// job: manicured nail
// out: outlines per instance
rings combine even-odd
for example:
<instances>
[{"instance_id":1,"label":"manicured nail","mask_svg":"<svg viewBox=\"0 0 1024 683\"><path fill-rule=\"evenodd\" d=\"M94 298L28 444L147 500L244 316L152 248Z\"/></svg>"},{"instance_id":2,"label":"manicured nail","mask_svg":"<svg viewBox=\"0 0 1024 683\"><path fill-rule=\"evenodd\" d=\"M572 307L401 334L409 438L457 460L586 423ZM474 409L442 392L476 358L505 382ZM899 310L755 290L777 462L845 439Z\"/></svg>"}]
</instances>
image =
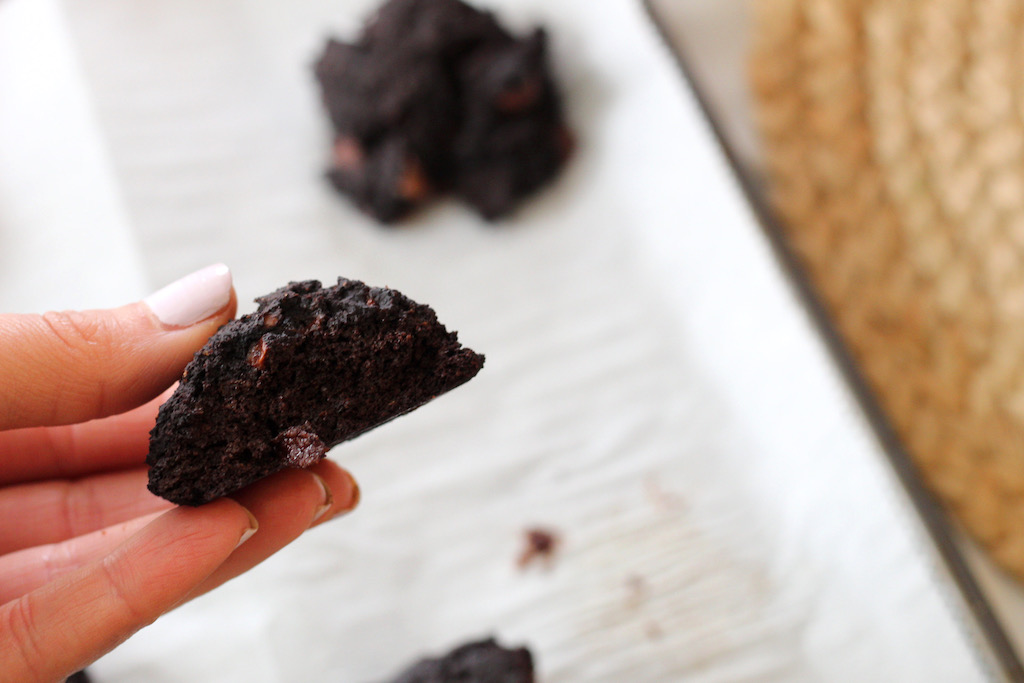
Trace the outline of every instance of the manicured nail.
<instances>
[{"instance_id":1,"label":"manicured nail","mask_svg":"<svg viewBox=\"0 0 1024 683\"><path fill-rule=\"evenodd\" d=\"M359 485L349 473L345 472L347 483L347 496L342 499L344 501L335 516L341 516L353 510L358 506L361 496Z\"/></svg>"},{"instance_id":2,"label":"manicured nail","mask_svg":"<svg viewBox=\"0 0 1024 683\"><path fill-rule=\"evenodd\" d=\"M361 496L359 486L349 473L344 472L346 481L344 487L339 491L335 491L333 500L324 507L329 508L334 507L334 513L327 519L334 519L343 516L354 509L358 504ZM314 522L322 518L326 513L328 509L318 510L317 516Z\"/></svg>"},{"instance_id":3,"label":"manicured nail","mask_svg":"<svg viewBox=\"0 0 1024 683\"><path fill-rule=\"evenodd\" d=\"M205 319L224 308L229 303L232 284L230 269L225 264L215 264L192 273L154 293L144 300L160 322L169 327L188 327Z\"/></svg>"},{"instance_id":4,"label":"manicured nail","mask_svg":"<svg viewBox=\"0 0 1024 683\"><path fill-rule=\"evenodd\" d=\"M323 478L313 472L309 472L321 489L322 499L322 504L316 510L312 522L316 522L326 513L330 510L334 503L334 497L330 489Z\"/></svg>"},{"instance_id":5,"label":"manicured nail","mask_svg":"<svg viewBox=\"0 0 1024 683\"><path fill-rule=\"evenodd\" d=\"M258 521L249 509L243 507L249 518L249 528L244 531L235 547L236 549L252 537L257 531L259 527Z\"/></svg>"}]
</instances>

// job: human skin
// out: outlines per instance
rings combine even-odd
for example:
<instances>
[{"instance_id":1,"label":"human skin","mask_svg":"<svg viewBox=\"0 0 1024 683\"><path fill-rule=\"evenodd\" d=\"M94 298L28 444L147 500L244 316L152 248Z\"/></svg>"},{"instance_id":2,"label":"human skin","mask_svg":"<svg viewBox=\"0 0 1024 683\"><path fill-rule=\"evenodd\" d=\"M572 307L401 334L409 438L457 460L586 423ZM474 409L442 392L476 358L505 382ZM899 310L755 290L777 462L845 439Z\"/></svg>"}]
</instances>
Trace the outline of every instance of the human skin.
<instances>
[{"instance_id":1,"label":"human skin","mask_svg":"<svg viewBox=\"0 0 1024 683\"><path fill-rule=\"evenodd\" d=\"M178 507L147 492L145 458L158 407L197 349L236 312L236 299L227 267L219 264L189 275L145 300L114 309L0 316L0 681L58 681L89 664L169 610L250 569L311 528L356 507L360 492L350 473L326 459L308 469L281 471L233 495L196 508Z\"/></svg>"}]
</instances>

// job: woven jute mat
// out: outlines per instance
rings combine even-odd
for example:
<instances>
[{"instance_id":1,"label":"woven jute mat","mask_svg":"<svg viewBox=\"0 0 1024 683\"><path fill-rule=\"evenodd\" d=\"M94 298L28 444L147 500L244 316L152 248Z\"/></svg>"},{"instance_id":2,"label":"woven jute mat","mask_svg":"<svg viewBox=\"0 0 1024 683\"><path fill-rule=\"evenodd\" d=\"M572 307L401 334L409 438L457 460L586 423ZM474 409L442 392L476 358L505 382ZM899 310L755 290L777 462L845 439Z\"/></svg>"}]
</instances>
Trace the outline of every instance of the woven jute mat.
<instances>
[{"instance_id":1,"label":"woven jute mat","mask_svg":"<svg viewBox=\"0 0 1024 683\"><path fill-rule=\"evenodd\" d=\"M771 197L782 219L787 238L854 357L929 485L1004 568L1024 579L1024 0L753 0L755 44L751 75Z\"/></svg>"}]
</instances>

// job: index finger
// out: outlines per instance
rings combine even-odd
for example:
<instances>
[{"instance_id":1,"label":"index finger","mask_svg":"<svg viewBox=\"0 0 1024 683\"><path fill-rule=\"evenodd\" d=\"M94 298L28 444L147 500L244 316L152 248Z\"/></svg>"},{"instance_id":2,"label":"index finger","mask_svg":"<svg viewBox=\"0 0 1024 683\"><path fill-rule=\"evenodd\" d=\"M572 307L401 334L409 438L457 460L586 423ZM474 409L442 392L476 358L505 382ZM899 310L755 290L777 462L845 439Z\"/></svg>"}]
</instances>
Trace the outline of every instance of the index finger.
<instances>
[{"instance_id":1,"label":"index finger","mask_svg":"<svg viewBox=\"0 0 1024 683\"><path fill-rule=\"evenodd\" d=\"M0 430L36 426L69 424L120 413L152 398L178 378L193 354L217 328L234 316L235 297L228 268L220 264L192 273L143 301L110 310L55 312L39 315L9 314L0 316Z\"/></svg>"},{"instance_id":2,"label":"index finger","mask_svg":"<svg viewBox=\"0 0 1024 683\"><path fill-rule=\"evenodd\" d=\"M143 465L148 451L149 433L153 427L159 407L169 394L170 389L156 398L134 409L118 415L74 425L26 428L0 432L0 486L49 479L69 479L111 470Z\"/></svg>"}]
</instances>

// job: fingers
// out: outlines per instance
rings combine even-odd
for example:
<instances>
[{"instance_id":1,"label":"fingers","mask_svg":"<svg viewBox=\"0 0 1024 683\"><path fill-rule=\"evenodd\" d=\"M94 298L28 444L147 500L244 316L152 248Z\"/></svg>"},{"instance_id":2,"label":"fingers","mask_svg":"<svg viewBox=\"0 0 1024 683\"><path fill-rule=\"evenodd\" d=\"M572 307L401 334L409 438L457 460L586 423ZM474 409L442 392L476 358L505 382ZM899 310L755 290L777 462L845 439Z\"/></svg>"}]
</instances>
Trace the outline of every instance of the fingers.
<instances>
[{"instance_id":1,"label":"fingers","mask_svg":"<svg viewBox=\"0 0 1024 683\"><path fill-rule=\"evenodd\" d=\"M227 559L253 528L249 512L230 499L220 499L199 508L173 508L132 536L114 552L0 607L0 671L10 680L58 680L87 665L182 600Z\"/></svg>"},{"instance_id":2,"label":"fingers","mask_svg":"<svg viewBox=\"0 0 1024 683\"><path fill-rule=\"evenodd\" d=\"M9 584L13 589L0 588L0 600L16 595L18 590L32 590L0 606L0 671L16 680L56 680L86 665L173 606L211 589L258 564L312 526L351 509L359 502L359 489L349 473L328 460L305 470L285 470L255 484L236 495L240 502L252 506L253 513L232 499L221 499L198 508L177 508L161 514L105 557L115 542L145 523L140 519L47 547L25 549L0 560L0 585Z\"/></svg>"},{"instance_id":3,"label":"fingers","mask_svg":"<svg viewBox=\"0 0 1024 683\"><path fill-rule=\"evenodd\" d=\"M217 265L195 272L140 302L114 309L77 312L52 312L41 315L0 314L0 430L33 426L75 423L122 412L149 400L176 380L194 353L217 328L234 316L235 299L227 266Z\"/></svg>"},{"instance_id":4,"label":"fingers","mask_svg":"<svg viewBox=\"0 0 1024 683\"><path fill-rule=\"evenodd\" d=\"M19 520L18 524L0 524L0 555L29 547L57 542L78 536L155 511L169 509L172 504L150 493L146 488L147 472L144 466L136 469L100 475L74 481L60 480L21 485L0 489L0 520Z\"/></svg>"},{"instance_id":5,"label":"fingers","mask_svg":"<svg viewBox=\"0 0 1024 683\"><path fill-rule=\"evenodd\" d=\"M358 488L350 475L333 463L327 462L311 468L330 491L327 495L310 475L293 470L283 473L262 486L263 490L252 488L244 494L249 504L258 509L263 518L258 536L247 544L252 548L241 549L197 588L196 595L207 591L249 568L267 557L310 526L319 524L355 507L359 498ZM127 538L164 512L160 511L118 523L61 542L29 547L0 556L0 605L16 598L111 552ZM258 505L255 500L264 496L274 499L264 505Z\"/></svg>"},{"instance_id":6,"label":"fingers","mask_svg":"<svg viewBox=\"0 0 1024 683\"><path fill-rule=\"evenodd\" d=\"M121 544L164 512L158 511L61 542L31 547L0 556L0 606L48 583L65 574L78 569L111 553Z\"/></svg>"},{"instance_id":7,"label":"fingers","mask_svg":"<svg viewBox=\"0 0 1024 683\"><path fill-rule=\"evenodd\" d=\"M0 432L0 486L43 479L73 478L104 471L142 465L148 452L150 431L153 427L159 407L172 392L168 389L159 396L139 407L118 415L74 425L18 429Z\"/></svg>"},{"instance_id":8,"label":"fingers","mask_svg":"<svg viewBox=\"0 0 1024 683\"><path fill-rule=\"evenodd\" d=\"M330 460L324 460L306 470L285 470L253 484L232 497L252 512L261 527L252 539L239 549L191 594L190 598L200 595L245 572L269 557L299 536L312 525L318 525L355 508L360 498L358 486L351 474Z\"/></svg>"}]
</instances>

